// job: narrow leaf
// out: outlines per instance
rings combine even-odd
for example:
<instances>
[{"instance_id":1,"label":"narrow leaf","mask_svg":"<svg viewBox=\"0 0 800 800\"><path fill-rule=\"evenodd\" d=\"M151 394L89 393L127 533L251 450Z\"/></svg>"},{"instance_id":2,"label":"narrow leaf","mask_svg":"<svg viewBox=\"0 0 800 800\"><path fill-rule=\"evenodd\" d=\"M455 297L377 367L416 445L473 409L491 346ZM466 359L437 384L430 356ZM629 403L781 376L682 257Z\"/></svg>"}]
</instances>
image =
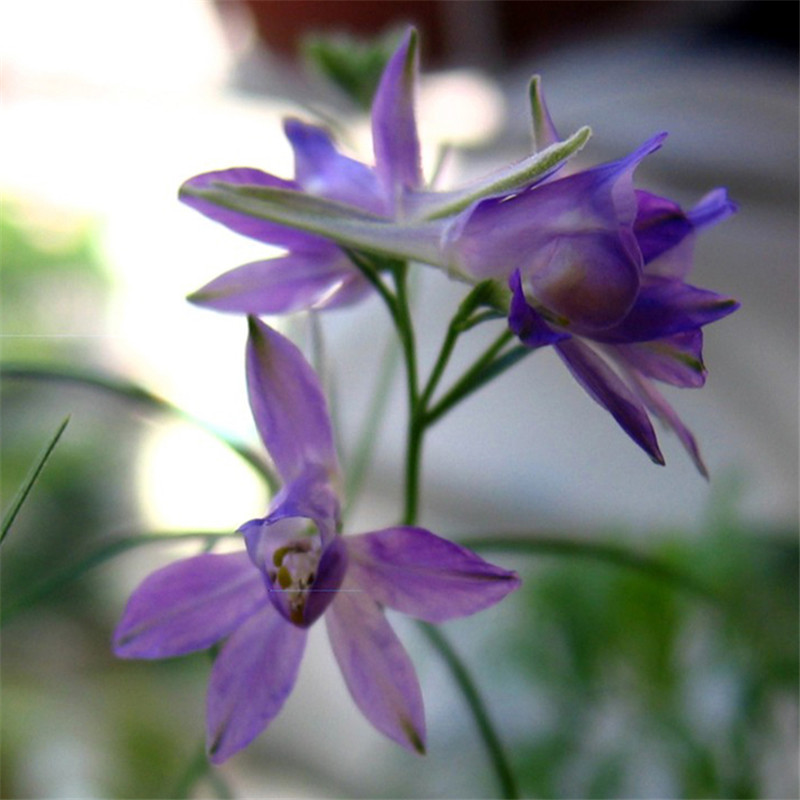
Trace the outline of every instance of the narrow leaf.
<instances>
[{"instance_id":1,"label":"narrow leaf","mask_svg":"<svg viewBox=\"0 0 800 800\"><path fill-rule=\"evenodd\" d=\"M55 433L32 466L28 474L16 494L9 509L4 516L0 533L0 544L2 543L22 506L38 478L41 472L67 426L71 417L67 416L59 426Z\"/></svg>"},{"instance_id":2,"label":"narrow leaf","mask_svg":"<svg viewBox=\"0 0 800 800\"><path fill-rule=\"evenodd\" d=\"M343 246L397 258L417 260L436 265L443 264L438 244L442 228L441 224L422 222L407 225L370 214L358 208L301 192L260 186L220 183L211 188L201 189L185 185L181 190L182 196L198 197L237 212L281 224L329 239Z\"/></svg>"}]
</instances>

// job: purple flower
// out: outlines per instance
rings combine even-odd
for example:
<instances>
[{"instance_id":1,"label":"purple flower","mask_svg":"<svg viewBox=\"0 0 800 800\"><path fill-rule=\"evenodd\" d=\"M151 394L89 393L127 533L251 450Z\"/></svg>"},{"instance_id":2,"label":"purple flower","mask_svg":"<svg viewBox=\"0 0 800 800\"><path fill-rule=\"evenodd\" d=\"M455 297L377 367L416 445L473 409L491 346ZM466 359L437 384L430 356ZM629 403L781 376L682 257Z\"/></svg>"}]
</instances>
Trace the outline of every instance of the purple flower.
<instances>
[{"instance_id":1,"label":"purple flower","mask_svg":"<svg viewBox=\"0 0 800 800\"><path fill-rule=\"evenodd\" d=\"M386 67L374 100L372 113L375 166L370 167L338 152L327 130L295 119L286 119L283 128L295 154L295 180L286 181L256 169L236 168L200 174L186 182L181 191L181 199L200 212L241 234L288 250L286 256L250 263L222 275L189 297L193 302L221 310L261 314L282 313L311 308L330 308L349 304L363 297L370 285L339 247L328 239L257 218L220 206L195 193L219 184L289 190L323 198L381 218L392 218L403 193L421 186L421 162L413 105L413 93L417 63L416 38L410 30Z\"/></svg>"},{"instance_id":2,"label":"purple flower","mask_svg":"<svg viewBox=\"0 0 800 800\"><path fill-rule=\"evenodd\" d=\"M285 180L253 168L234 168L201 174L188 180L180 189L180 199L201 213L241 234L286 249L285 255L244 265L223 274L190 296L190 301L219 310L256 314L286 313L309 308L333 308L360 300L369 290L369 284L340 246L444 266L441 241L452 219L482 197L512 192L550 175L587 141L591 132L585 127L563 142L548 134L553 128L546 113L538 114L538 81L534 81L534 130L541 145L549 145L526 159L496 171L459 190L432 192L423 186L414 101L418 62L415 31L409 29L385 70L372 105L374 168L339 153L325 129L293 119L286 120L284 129L295 154L295 179Z\"/></svg>"},{"instance_id":3,"label":"purple flower","mask_svg":"<svg viewBox=\"0 0 800 800\"><path fill-rule=\"evenodd\" d=\"M636 203L630 226L625 228L631 257L641 263L641 277L627 309L612 302L611 307L623 313L609 314L604 325L581 311L581 289L568 286L564 294L541 291L540 275L525 273L520 265L510 275L512 298L508 324L523 343L533 348L552 344L574 377L597 402L607 409L632 439L644 449L656 463L665 463L648 413L652 413L676 433L702 475L708 476L694 437L653 384L654 379L674 386L695 388L703 385L707 374L702 358L702 327L735 311L739 304L732 299L688 284L684 280L692 266L692 251L696 232L729 216L737 209L721 188L710 192L687 214L675 202L650 193L630 190L625 198ZM603 304L603 270L596 284L596 303ZM604 248L602 243L593 243L589 256ZM617 171L626 169L624 161L607 167ZM603 263L602 256L591 263Z\"/></svg>"},{"instance_id":4,"label":"purple flower","mask_svg":"<svg viewBox=\"0 0 800 800\"><path fill-rule=\"evenodd\" d=\"M155 659L182 655L224 641L212 669L207 702L207 745L211 760L219 764L253 740L279 712L296 681L308 629L324 613L331 645L351 694L363 714L381 732L411 751L424 752L425 726L422 697L412 663L384 616L384 606L433 623L468 615L498 602L520 584L516 574L489 564L470 551L418 527L394 527L353 536L340 536L340 473L326 404L316 376L294 344L252 317L246 360L249 396L257 428L284 484L265 517L241 526L248 552L200 555L177 562L153 573L133 592L114 636L114 650L119 657Z\"/></svg>"}]
</instances>

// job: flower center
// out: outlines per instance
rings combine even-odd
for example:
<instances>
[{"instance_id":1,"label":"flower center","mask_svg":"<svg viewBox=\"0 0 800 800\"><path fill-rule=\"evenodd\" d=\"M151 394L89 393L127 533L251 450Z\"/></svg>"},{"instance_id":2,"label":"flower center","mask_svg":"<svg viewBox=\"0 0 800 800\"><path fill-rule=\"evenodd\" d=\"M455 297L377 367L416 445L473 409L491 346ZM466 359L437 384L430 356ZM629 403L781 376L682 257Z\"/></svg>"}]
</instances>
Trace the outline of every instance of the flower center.
<instances>
[{"instance_id":1,"label":"flower center","mask_svg":"<svg viewBox=\"0 0 800 800\"><path fill-rule=\"evenodd\" d=\"M285 593L290 620L299 625L303 620L303 613L308 595L309 587L313 584L320 556L319 548L310 539L300 539L291 542L275 550L272 559L273 565L268 571L273 586L272 590Z\"/></svg>"}]
</instances>

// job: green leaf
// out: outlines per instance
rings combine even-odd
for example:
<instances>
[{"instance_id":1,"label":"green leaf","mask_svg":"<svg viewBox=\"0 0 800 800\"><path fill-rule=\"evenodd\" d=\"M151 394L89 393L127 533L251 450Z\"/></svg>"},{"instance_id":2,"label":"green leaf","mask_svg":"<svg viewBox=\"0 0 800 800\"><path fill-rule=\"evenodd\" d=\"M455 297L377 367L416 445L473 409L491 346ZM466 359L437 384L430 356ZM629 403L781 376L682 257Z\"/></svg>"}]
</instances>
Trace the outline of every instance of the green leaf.
<instances>
[{"instance_id":1,"label":"green leaf","mask_svg":"<svg viewBox=\"0 0 800 800\"><path fill-rule=\"evenodd\" d=\"M325 35L313 34L305 38L301 46L304 58L311 67L340 89L363 110L369 110L385 67L398 44L400 32L393 30L376 40L364 40L345 34Z\"/></svg>"},{"instance_id":2,"label":"green leaf","mask_svg":"<svg viewBox=\"0 0 800 800\"><path fill-rule=\"evenodd\" d=\"M67 416L62 422L51 439L33 464L25 480L17 492L8 510L4 516L0 533L0 544L3 542L20 509L25 501L66 428L71 417Z\"/></svg>"}]
</instances>

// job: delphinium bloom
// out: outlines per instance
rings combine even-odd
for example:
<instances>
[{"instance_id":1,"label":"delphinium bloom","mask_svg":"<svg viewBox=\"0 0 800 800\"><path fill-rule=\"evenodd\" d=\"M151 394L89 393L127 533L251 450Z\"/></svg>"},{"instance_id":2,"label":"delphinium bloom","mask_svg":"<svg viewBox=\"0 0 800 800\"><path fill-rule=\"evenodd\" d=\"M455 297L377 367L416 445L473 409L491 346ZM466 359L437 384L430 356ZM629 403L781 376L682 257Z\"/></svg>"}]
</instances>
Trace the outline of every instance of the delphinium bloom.
<instances>
[{"instance_id":1,"label":"delphinium bloom","mask_svg":"<svg viewBox=\"0 0 800 800\"><path fill-rule=\"evenodd\" d=\"M707 374L702 359L702 327L737 310L737 301L684 282L692 266L695 233L730 216L737 209L722 188L711 191L688 213L673 201L633 187L633 172L642 159L660 147L666 135L660 134L623 159L560 178L546 180L514 196L482 200L449 232L452 261L474 280L496 278L508 280L512 293L509 314L510 329L531 349L552 344L578 382L657 463L664 463L648 410L676 433L701 473L708 475L694 437L653 384L653 379L681 387L701 387ZM540 138L553 141L558 138L542 102Z\"/></svg>"},{"instance_id":2,"label":"delphinium bloom","mask_svg":"<svg viewBox=\"0 0 800 800\"><path fill-rule=\"evenodd\" d=\"M253 168L239 167L203 173L186 181L180 191L181 201L238 233L286 249L286 255L243 265L223 274L189 296L192 302L217 310L256 314L279 314L305 309L333 308L355 302L368 293L370 285L339 244L361 248L367 235L369 247L390 256L437 263L443 224L440 220L467 208L476 198L521 186L552 171L585 143L590 133L585 127L564 142L554 141L550 149L503 168L460 190L436 193L424 188L414 103L418 68L417 41L414 29L409 29L385 67L371 110L374 167L341 154L327 130L292 117L284 122L284 130L294 152L295 176L290 181ZM276 201L278 213L270 218L259 215L267 198Z\"/></svg>"},{"instance_id":3,"label":"delphinium bloom","mask_svg":"<svg viewBox=\"0 0 800 800\"><path fill-rule=\"evenodd\" d=\"M266 516L241 526L247 552L221 554L207 553L173 563L151 574L132 594L114 636L114 650L120 657L154 659L178 656L223 642L212 668L207 701L207 747L212 762L220 763L252 741L277 715L295 684L309 627L324 614L333 651L354 701L374 727L409 750L424 752L425 724L422 697L413 664L384 616L384 606L432 623L472 614L501 600L520 584L516 574L487 563L477 555L422 528L401 526L346 537L340 534L340 473L327 407L318 379L295 345L261 322L251 317L246 362L249 397L255 423L283 483Z\"/></svg>"}]
</instances>

